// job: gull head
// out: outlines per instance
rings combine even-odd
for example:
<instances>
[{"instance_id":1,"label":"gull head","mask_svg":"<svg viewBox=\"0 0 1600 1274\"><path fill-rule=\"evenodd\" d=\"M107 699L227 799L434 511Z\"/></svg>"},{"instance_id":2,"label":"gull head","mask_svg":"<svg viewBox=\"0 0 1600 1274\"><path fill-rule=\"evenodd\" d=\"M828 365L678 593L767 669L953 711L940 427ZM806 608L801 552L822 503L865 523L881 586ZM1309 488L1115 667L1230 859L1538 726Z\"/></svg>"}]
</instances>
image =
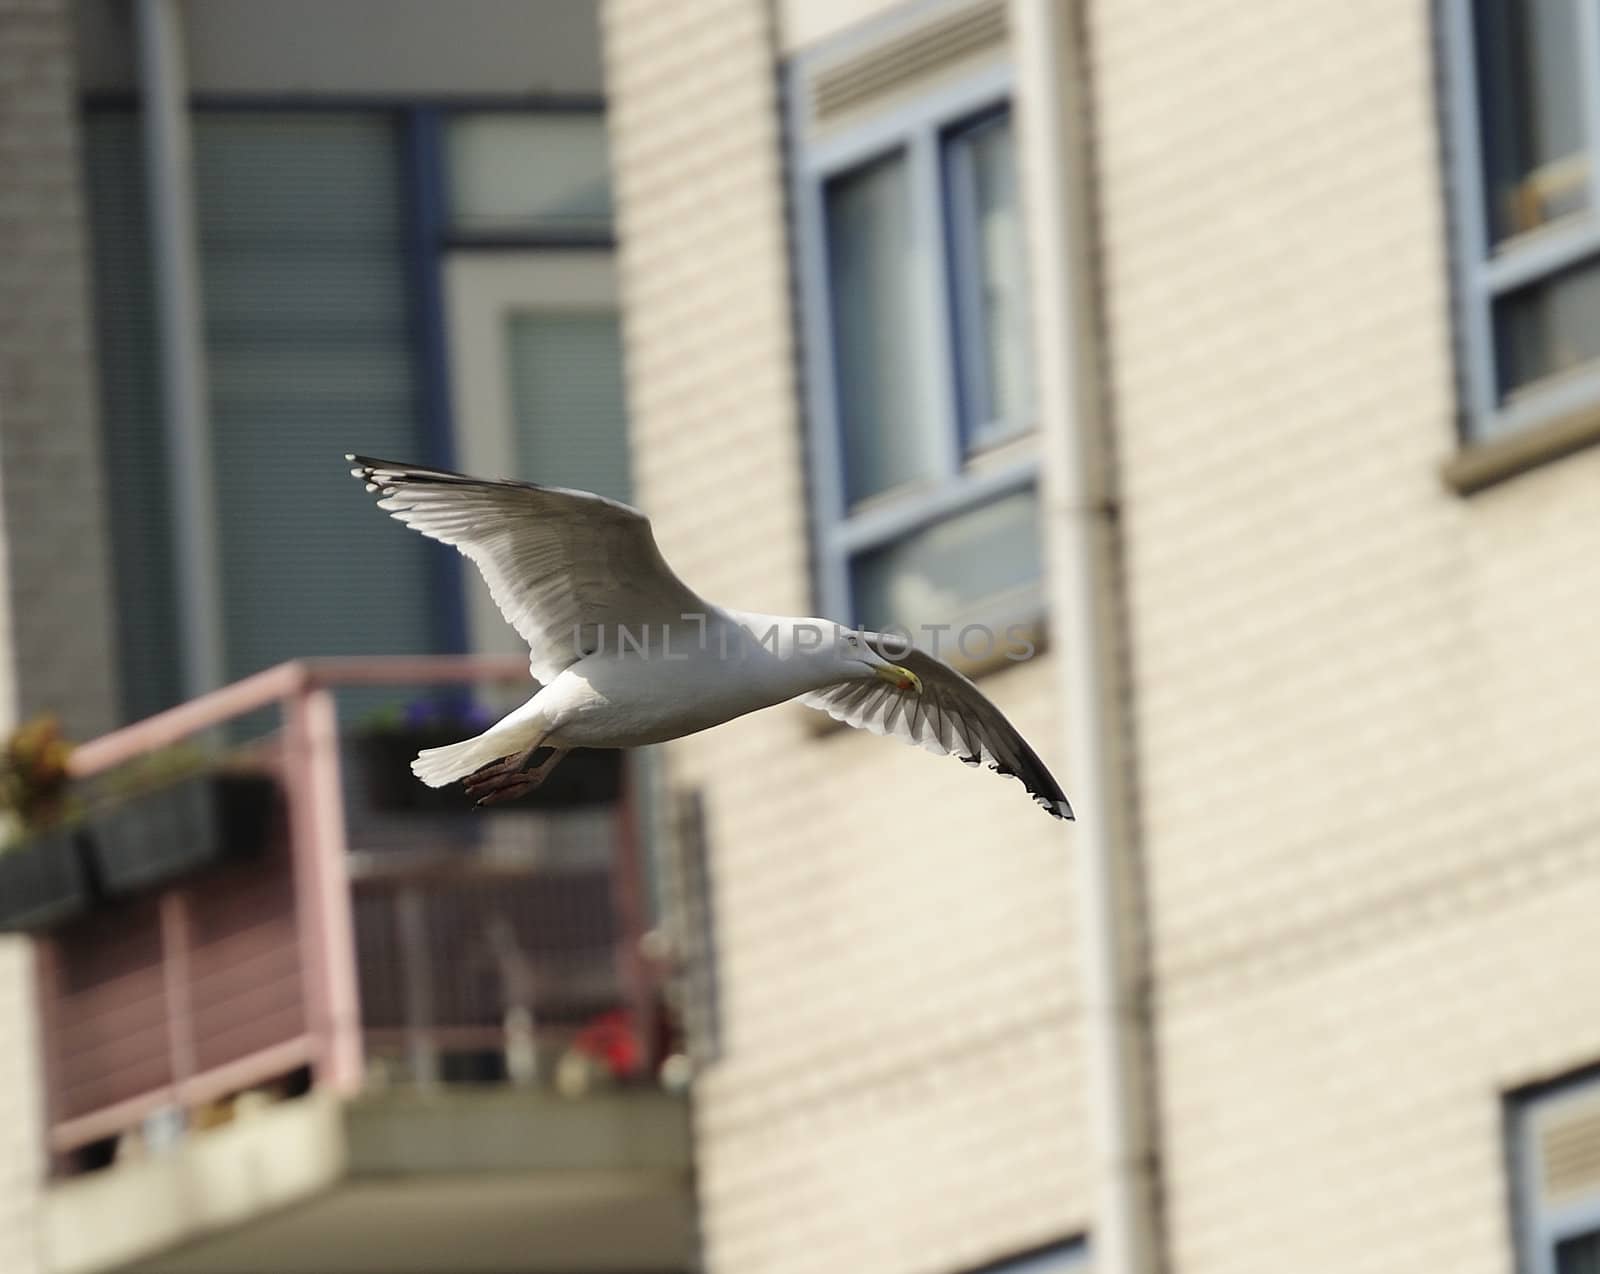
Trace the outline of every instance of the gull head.
<instances>
[{"instance_id":1,"label":"gull head","mask_svg":"<svg viewBox=\"0 0 1600 1274\"><path fill-rule=\"evenodd\" d=\"M884 681L900 690L920 694L922 690L920 678L910 670L884 658L857 633L843 629L839 634L836 649L840 658L850 666L851 675L858 680L875 679Z\"/></svg>"}]
</instances>

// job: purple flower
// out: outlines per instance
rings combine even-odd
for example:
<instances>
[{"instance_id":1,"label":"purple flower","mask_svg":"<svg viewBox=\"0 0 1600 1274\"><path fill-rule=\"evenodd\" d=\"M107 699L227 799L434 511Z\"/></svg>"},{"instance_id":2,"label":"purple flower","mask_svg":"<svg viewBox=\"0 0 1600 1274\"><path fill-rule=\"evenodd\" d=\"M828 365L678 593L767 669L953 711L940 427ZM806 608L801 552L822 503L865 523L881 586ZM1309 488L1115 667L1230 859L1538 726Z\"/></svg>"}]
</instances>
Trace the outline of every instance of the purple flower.
<instances>
[{"instance_id":1,"label":"purple flower","mask_svg":"<svg viewBox=\"0 0 1600 1274\"><path fill-rule=\"evenodd\" d=\"M495 715L477 702L458 693L444 693L436 695L419 697L408 703L403 712L403 721L406 728L416 730L438 727L459 728L465 732L478 733L495 723Z\"/></svg>"}]
</instances>

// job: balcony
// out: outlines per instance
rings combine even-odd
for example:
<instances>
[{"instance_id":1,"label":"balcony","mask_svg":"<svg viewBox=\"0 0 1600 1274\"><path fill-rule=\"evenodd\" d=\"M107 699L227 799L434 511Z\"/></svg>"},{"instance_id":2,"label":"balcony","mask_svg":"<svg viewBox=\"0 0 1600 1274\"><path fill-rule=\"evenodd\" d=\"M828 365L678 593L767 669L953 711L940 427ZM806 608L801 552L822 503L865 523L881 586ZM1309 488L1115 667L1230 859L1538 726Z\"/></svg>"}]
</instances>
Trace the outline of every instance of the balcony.
<instances>
[{"instance_id":1,"label":"balcony","mask_svg":"<svg viewBox=\"0 0 1600 1274\"><path fill-rule=\"evenodd\" d=\"M101 868L96 905L39 933L36 958L51 1173L43 1221L46 1267L54 1274L304 1271L322 1274L678 1270L691 1266L691 1172L685 1098L661 1080L683 1066L659 967L648 959L639 823L626 772L590 767L591 791L568 807L479 813L460 807L385 809L383 762L366 783L351 779L373 744L341 723L339 697L358 687L526 683L523 660L443 658L303 661L280 666L77 748L73 776L93 784L187 740L225 741L230 770L270 778L273 795L259 852L139 888L111 889Z\"/></svg>"}]
</instances>

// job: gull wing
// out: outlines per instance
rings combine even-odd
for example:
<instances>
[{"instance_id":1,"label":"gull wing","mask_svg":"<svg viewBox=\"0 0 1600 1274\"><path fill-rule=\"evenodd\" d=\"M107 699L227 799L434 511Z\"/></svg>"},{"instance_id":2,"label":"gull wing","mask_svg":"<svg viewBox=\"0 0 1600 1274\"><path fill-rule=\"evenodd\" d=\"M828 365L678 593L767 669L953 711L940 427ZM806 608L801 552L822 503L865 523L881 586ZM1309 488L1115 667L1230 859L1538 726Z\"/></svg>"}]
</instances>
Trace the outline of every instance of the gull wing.
<instances>
[{"instance_id":1,"label":"gull wing","mask_svg":"<svg viewBox=\"0 0 1600 1274\"><path fill-rule=\"evenodd\" d=\"M598 626L610 644L620 624L638 633L640 625L677 621L681 615L705 613L708 606L671 571L657 547L649 520L635 508L590 493L509 480L485 480L445 471L350 455L352 474L380 496L377 506L427 537L452 545L477 566L502 614L531 648L530 669L535 679L547 683L581 656L579 633L591 638Z\"/></svg>"},{"instance_id":2,"label":"gull wing","mask_svg":"<svg viewBox=\"0 0 1600 1274\"><path fill-rule=\"evenodd\" d=\"M887 647L880 635L868 633L863 638L883 657L915 673L922 683L922 692L902 691L881 680L847 682L801 696L800 701L850 726L881 735L889 735L939 754L956 756L968 765L986 764L990 769L1019 779L1036 802L1055 818L1071 820L1075 816L1064 793L1032 748L998 708L973 682L939 659L919 650Z\"/></svg>"}]
</instances>

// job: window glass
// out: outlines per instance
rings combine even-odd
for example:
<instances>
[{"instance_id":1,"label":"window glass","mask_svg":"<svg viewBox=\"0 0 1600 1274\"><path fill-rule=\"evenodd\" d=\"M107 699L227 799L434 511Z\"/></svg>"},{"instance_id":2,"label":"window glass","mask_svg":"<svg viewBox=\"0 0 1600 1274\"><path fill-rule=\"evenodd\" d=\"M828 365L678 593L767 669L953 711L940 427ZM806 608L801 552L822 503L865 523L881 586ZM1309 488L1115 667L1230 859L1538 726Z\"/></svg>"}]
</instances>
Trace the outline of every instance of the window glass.
<instances>
[{"instance_id":1,"label":"window glass","mask_svg":"<svg viewBox=\"0 0 1600 1274\"><path fill-rule=\"evenodd\" d=\"M832 304L838 411L843 442L846 496L850 504L890 489L939 475L942 455L937 421L922 408L917 388L930 371L917 344L919 318L916 256L908 230L911 200L905 156L900 152L839 176L826 184L825 203L829 292Z\"/></svg>"},{"instance_id":2,"label":"window glass","mask_svg":"<svg viewBox=\"0 0 1600 1274\"><path fill-rule=\"evenodd\" d=\"M420 399L413 368L399 134L388 112L205 112L194 118L194 166L221 573L226 678L236 678L285 659L310 655L427 652L438 648L426 543L409 543L350 497L340 456L346 451L405 457L425 455ZM109 486L124 710L133 719L170 705L182 692L152 283L150 275L137 118L126 112L91 112L84 129L101 364L102 426L109 471L128 477Z\"/></svg>"},{"instance_id":3,"label":"window glass","mask_svg":"<svg viewBox=\"0 0 1600 1274\"><path fill-rule=\"evenodd\" d=\"M560 314L515 314L507 324L508 355L520 475L530 481L591 491L623 502L630 499L621 339L615 314L576 313Z\"/></svg>"},{"instance_id":4,"label":"window glass","mask_svg":"<svg viewBox=\"0 0 1600 1274\"><path fill-rule=\"evenodd\" d=\"M446 125L445 149L451 229L460 235L603 235L611 232L612 202L605 123L599 114L536 115L506 112L477 112L452 115Z\"/></svg>"},{"instance_id":5,"label":"window glass","mask_svg":"<svg viewBox=\"0 0 1600 1274\"><path fill-rule=\"evenodd\" d=\"M1584 1234L1564 1239L1557 1243L1555 1251L1555 1274L1600 1274L1600 1228Z\"/></svg>"},{"instance_id":6,"label":"window glass","mask_svg":"<svg viewBox=\"0 0 1600 1274\"><path fill-rule=\"evenodd\" d=\"M981 445L1021 431L1030 424L1031 396L1027 333L1028 320L1011 119L1008 112L985 119L949 134L945 142L946 177L950 198L956 320L961 358L963 414L968 445Z\"/></svg>"},{"instance_id":7,"label":"window glass","mask_svg":"<svg viewBox=\"0 0 1600 1274\"><path fill-rule=\"evenodd\" d=\"M857 555L850 570L856 621L877 630L896 624L915 631L922 625L937 623L964 624L1026 617L1038 605L1041 573L1037 495L1031 488L945 519L884 546ZM1003 644L1004 633L995 633L996 648Z\"/></svg>"},{"instance_id":8,"label":"window glass","mask_svg":"<svg viewBox=\"0 0 1600 1274\"><path fill-rule=\"evenodd\" d=\"M1087 1267L1087 1247L1081 1243L1071 1243L995 1266L985 1267L983 1274L1065 1274L1069 1271L1084 1271Z\"/></svg>"},{"instance_id":9,"label":"window glass","mask_svg":"<svg viewBox=\"0 0 1600 1274\"><path fill-rule=\"evenodd\" d=\"M391 115L376 112L327 114L219 112L198 114L194 130L196 203L205 309L213 452L216 465L227 676L232 679L288 658L307 655L422 652L437 648L426 553L369 524L346 497L344 466L328 461L350 451L403 457L424 454L421 403L413 362L401 173L402 144Z\"/></svg>"},{"instance_id":10,"label":"window glass","mask_svg":"<svg viewBox=\"0 0 1600 1274\"><path fill-rule=\"evenodd\" d=\"M1563 372L1600 358L1600 263L1592 263L1554 275L1505 296L1495 303L1495 333L1501 393L1502 397L1535 381Z\"/></svg>"},{"instance_id":11,"label":"window glass","mask_svg":"<svg viewBox=\"0 0 1600 1274\"><path fill-rule=\"evenodd\" d=\"M1557 217L1587 208L1589 162L1586 155L1581 57L1577 5L1590 0L1477 0L1476 9L1481 113L1488 222L1494 242L1537 228Z\"/></svg>"}]
</instances>

